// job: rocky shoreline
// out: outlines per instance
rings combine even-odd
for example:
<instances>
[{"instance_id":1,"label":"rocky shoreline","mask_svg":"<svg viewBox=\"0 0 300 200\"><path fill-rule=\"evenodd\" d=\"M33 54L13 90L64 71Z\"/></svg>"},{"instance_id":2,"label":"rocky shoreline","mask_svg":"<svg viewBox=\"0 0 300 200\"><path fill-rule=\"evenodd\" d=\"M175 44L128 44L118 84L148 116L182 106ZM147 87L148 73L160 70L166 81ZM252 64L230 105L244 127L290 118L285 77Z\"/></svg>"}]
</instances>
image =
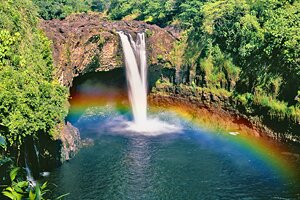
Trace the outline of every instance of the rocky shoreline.
<instances>
[{"instance_id":1,"label":"rocky shoreline","mask_svg":"<svg viewBox=\"0 0 300 200\"><path fill-rule=\"evenodd\" d=\"M224 121L224 126L230 126L228 123L232 125L236 123L239 130L246 129L247 133L255 135L257 137L265 137L274 139L283 142L292 142L300 145L300 137L298 136L296 131L300 129L300 125L294 122L290 122L284 127L280 127L285 129L278 130L277 126L281 126L282 123L288 123L284 121L279 122L275 119L265 119L267 116L258 116L254 115L250 116L245 113L243 108L236 99L225 94L217 94L200 88L196 89L189 86L181 86L161 85L154 88L148 99L151 105L156 106L167 107L174 106L187 108L189 112L200 115L204 114L209 117L210 114L214 120Z\"/></svg>"}]
</instances>

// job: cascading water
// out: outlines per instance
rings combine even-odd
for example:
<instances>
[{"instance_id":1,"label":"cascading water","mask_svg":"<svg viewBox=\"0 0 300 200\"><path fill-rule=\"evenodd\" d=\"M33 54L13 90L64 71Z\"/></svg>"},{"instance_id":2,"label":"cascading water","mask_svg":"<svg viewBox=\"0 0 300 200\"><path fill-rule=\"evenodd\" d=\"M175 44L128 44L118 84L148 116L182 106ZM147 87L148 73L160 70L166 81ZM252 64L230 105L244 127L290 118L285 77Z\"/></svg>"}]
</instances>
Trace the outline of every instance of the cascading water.
<instances>
[{"instance_id":1,"label":"cascading water","mask_svg":"<svg viewBox=\"0 0 300 200\"><path fill-rule=\"evenodd\" d=\"M27 147L25 147L25 168L27 176L26 175L27 180L29 183L31 187L35 187L36 186L36 182L33 177L29 166L28 158L28 154Z\"/></svg>"},{"instance_id":2,"label":"cascading water","mask_svg":"<svg viewBox=\"0 0 300 200\"><path fill-rule=\"evenodd\" d=\"M147 116L147 67L146 50L145 33L138 33L136 43L133 39L132 36L121 31L118 32L121 39L125 61L127 82L128 88L128 94L132 109L134 121L134 123L130 122L127 124L128 126L126 130L142 133L147 133L147 135L155 135L164 133L179 132L181 128L177 126L169 124L158 119L148 119Z\"/></svg>"},{"instance_id":3,"label":"cascading water","mask_svg":"<svg viewBox=\"0 0 300 200\"><path fill-rule=\"evenodd\" d=\"M128 36L123 33L124 32L119 32L122 43L125 60L127 81L128 83L128 92L130 100L133 113L134 121L137 125L141 125L147 121L147 67L146 58L145 41L145 37L144 33L137 33L137 41L135 42L130 35Z\"/></svg>"}]
</instances>

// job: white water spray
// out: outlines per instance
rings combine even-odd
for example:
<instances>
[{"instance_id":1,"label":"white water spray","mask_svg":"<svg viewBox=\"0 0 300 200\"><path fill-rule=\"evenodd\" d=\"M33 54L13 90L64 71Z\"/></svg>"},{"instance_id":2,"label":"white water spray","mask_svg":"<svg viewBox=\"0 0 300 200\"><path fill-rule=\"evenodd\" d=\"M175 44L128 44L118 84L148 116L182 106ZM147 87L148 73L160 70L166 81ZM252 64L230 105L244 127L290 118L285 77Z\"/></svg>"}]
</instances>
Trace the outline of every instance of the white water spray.
<instances>
[{"instance_id":1,"label":"white water spray","mask_svg":"<svg viewBox=\"0 0 300 200\"><path fill-rule=\"evenodd\" d=\"M28 157L27 148L25 148L25 168L27 176L26 175L27 180L29 183L30 187L34 187L36 186L36 182L33 177L29 166Z\"/></svg>"},{"instance_id":2,"label":"white water spray","mask_svg":"<svg viewBox=\"0 0 300 200\"><path fill-rule=\"evenodd\" d=\"M146 135L156 135L165 133L180 132L181 128L177 126L169 124L160 120L156 118L152 119L147 119L147 69L146 50L145 33L138 33L137 36L136 43L133 39L131 35L126 34L123 32L119 32L122 44L125 61L127 82L129 99L131 104L133 114L134 122L135 123L129 122L126 124L126 128L121 128L126 131L131 131L141 133L146 133ZM121 127L115 126L115 129L119 131Z\"/></svg>"},{"instance_id":3,"label":"white water spray","mask_svg":"<svg viewBox=\"0 0 300 200\"><path fill-rule=\"evenodd\" d=\"M138 33L136 43L130 35L126 36L123 32L119 32L123 48L124 56L125 57L126 73L128 85L128 92L131 105L133 113L134 121L137 125L143 125L147 120L147 67L146 58L145 41L145 37L144 33Z\"/></svg>"}]
</instances>

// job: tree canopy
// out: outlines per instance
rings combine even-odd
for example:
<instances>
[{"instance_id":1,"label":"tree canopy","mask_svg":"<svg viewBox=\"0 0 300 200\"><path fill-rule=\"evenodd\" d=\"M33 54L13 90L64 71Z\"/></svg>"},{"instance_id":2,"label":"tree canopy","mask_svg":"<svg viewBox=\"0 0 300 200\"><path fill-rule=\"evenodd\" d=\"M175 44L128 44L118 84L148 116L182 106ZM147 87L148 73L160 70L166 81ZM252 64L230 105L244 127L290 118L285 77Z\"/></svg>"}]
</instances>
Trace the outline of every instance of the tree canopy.
<instances>
[{"instance_id":1,"label":"tree canopy","mask_svg":"<svg viewBox=\"0 0 300 200\"><path fill-rule=\"evenodd\" d=\"M36 6L29 0L1 1L0 12L0 108L0 134L5 137L10 145L21 145L25 137L30 136L34 137L40 134L54 134L57 124L63 120L67 113L66 105L67 97L67 90L58 83L54 78L54 68L52 58L51 43L37 27L38 15Z\"/></svg>"}]
</instances>

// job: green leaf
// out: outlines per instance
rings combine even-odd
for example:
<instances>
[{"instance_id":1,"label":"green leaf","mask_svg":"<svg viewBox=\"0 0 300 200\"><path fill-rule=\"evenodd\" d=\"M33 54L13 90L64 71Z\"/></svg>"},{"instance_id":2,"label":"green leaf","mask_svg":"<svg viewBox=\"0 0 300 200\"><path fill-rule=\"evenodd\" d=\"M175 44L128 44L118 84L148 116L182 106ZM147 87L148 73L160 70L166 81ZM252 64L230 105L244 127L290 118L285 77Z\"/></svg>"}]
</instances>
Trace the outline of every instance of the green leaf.
<instances>
[{"instance_id":1,"label":"green leaf","mask_svg":"<svg viewBox=\"0 0 300 200\"><path fill-rule=\"evenodd\" d=\"M44 190L47 186L47 182L46 182L41 186L41 190Z\"/></svg>"},{"instance_id":2,"label":"green leaf","mask_svg":"<svg viewBox=\"0 0 300 200\"><path fill-rule=\"evenodd\" d=\"M39 185L38 184L35 188L35 192L36 198L38 200L42 199L41 192Z\"/></svg>"},{"instance_id":3,"label":"green leaf","mask_svg":"<svg viewBox=\"0 0 300 200\"><path fill-rule=\"evenodd\" d=\"M35 200L36 195L31 191L33 190L30 190L29 195L29 200Z\"/></svg>"},{"instance_id":4,"label":"green leaf","mask_svg":"<svg viewBox=\"0 0 300 200\"><path fill-rule=\"evenodd\" d=\"M15 197L12 193L7 191L3 191L2 194L7 197L13 200L15 199Z\"/></svg>"},{"instance_id":5,"label":"green leaf","mask_svg":"<svg viewBox=\"0 0 300 200\"><path fill-rule=\"evenodd\" d=\"M4 190L10 191L8 192L13 192L13 191L12 187L8 187Z\"/></svg>"},{"instance_id":6,"label":"green leaf","mask_svg":"<svg viewBox=\"0 0 300 200\"><path fill-rule=\"evenodd\" d=\"M23 191L20 187L16 186L14 186L14 190L18 193L23 193Z\"/></svg>"},{"instance_id":7,"label":"green leaf","mask_svg":"<svg viewBox=\"0 0 300 200\"><path fill-rule=\"evenodd\" d=\"M15 168L10 171L10 177L11 181L14 181L17 174L20 168L18 167Z\"/></svg>"},{"instance_id":8,"label":"green leaf","mask_svg":"<svg viewBox=\"0 0 300 200\"><path fill-rule=\"evenodd\" d=\"M26 181L20 181L22 182L18 182L17 185L18 187L22 188L28 186L28 182Z\"/></svg>"},{"instance_id":9,"label":"green leaf","mask_svg":"<svg viewBox=\"0 0 300 200\"><path fill-rule=\"evenodd\" d=\"M14 196L15 196L17 200L21 200L23 195L19 193L16 193L15 191Z\"/></svg>"},{"instance_id":10,"label":"green leaf","mask_svg":"<svg viewBox=\"0 0 300 200\"><path fill-rule=\"evenodd\" d=\"M71 193L68 193L64 194L56 198L55 199L55 200L59 200L69 195Z\"/></svg>"}]
</instances>

